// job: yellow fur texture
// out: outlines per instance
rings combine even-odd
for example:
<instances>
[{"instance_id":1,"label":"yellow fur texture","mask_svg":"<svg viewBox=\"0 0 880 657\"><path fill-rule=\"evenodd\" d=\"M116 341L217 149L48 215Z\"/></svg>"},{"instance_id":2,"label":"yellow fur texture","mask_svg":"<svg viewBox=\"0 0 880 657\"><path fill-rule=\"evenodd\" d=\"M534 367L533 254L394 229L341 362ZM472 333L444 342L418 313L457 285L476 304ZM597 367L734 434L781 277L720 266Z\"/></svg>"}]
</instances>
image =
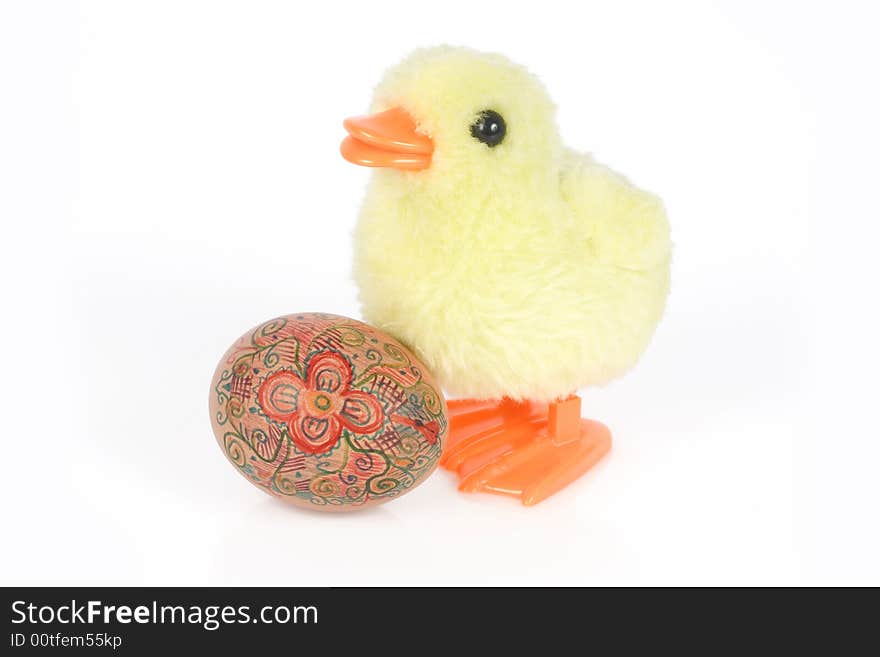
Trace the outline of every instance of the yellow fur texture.
<instances>
[{"instance_id":1,"label":"yellow fur texture","mask_svg":"<svg viewBox=\"0 0 880 657\"><path fill-rule=\"evenodd\" d=\"M373 112L401 105L436 143L431 167L421 171L377 170L371 179L355 237L355 275L366 320L410 344L452 396L552 400L586 386L605 383L633 366L646 346L662 314L668 292L670 256L669 229L662 201L585 155L564 148L555 125L554 107L538 79L501 56L459 48L443 47L417 51L386 75L374 94ZM485 108L499 112L508 123L504 142L491 149L471 136L469 127Z\"/></svg>"}]
</instances>

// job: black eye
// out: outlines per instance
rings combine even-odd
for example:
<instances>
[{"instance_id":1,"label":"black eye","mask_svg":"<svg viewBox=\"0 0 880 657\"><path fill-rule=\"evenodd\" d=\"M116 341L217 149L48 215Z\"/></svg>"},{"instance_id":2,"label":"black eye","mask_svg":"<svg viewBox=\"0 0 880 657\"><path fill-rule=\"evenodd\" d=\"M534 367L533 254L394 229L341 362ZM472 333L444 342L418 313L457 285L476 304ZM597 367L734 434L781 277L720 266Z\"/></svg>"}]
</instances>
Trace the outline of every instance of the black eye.
<instances>
[{"instance_id":1,"label":"black eye","mask_svg":"<svg viewBox=\"0 0 880 657\"><path fill-rule=\"evenodd\" d=\"M483 110L479 115L476 121L470 127L470 132L473 137L491 147L496 146L502 142L506 133L506 124L502 116L498 113L492 110Z\"/></svg>"}]
</instances>

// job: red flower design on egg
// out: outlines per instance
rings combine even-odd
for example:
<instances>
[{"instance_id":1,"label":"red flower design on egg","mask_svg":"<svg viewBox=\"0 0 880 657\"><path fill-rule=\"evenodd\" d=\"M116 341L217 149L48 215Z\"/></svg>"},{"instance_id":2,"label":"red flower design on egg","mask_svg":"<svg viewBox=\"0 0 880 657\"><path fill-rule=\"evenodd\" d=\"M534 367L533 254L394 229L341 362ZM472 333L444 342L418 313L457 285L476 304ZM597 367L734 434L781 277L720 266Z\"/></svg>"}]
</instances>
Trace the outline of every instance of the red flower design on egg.
<instances>
[{"instance_id":1,"label":"red flower design on egg","mask_svg":"<svg viewBox=\"0 0 880 657\"><path fill-rule=\"evenodd\" d=\"M286 424L290 437L298 449L307 454L320 454L328 451L338 444L343 428L357 434L370 434L383 425L383 410L377 399L365 392L352 389L352 369L347 359L335 352L327 351L312 355L307 364L305 381L294 371L283 370L273 373L262 382L258 391L257 400L264 414L274 421Z\"/></svg>"}]
</instances>

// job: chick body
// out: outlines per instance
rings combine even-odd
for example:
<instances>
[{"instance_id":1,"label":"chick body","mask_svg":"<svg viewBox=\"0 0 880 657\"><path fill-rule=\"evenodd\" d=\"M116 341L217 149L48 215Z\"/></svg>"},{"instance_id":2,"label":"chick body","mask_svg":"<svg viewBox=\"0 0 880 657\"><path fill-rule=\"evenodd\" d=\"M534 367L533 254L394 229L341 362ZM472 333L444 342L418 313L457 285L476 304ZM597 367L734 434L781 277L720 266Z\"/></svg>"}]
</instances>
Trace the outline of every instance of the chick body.
<instances>
[{"instance_id":1,"label":"chick body","mask_svg":"<svg viewBox=\"0 0 880 657\"><path fill-rule=\"evenodd\" d=\"M412 346L451 396L552 401L583 387L602 384L627 371L641 356L662 314L669 287L670 246L668 222L661 201L590 158L561 146L553 119L553 108L536 79L501 57L460 49L420 51L391 73L377 91L374 107L405 106L438 144L430 170L422 172L376 171L369 186L355 237L355 275L366 320ZM454 127L488 105L510 117L511 133L506 142L490 150ZM445 95L433 89L432 103L424 104L425 89L461 84L465 90Z\"/></svg>"}]
</instances>

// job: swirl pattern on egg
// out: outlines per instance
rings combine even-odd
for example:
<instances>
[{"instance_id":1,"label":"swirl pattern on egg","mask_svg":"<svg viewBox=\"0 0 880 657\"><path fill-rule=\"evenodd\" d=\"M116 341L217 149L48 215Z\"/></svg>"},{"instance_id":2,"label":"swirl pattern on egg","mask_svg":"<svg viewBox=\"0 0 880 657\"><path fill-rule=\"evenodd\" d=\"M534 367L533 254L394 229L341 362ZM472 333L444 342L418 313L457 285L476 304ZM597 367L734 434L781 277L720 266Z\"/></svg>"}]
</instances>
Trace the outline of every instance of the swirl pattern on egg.
<instances>
[{"instance_id":1,"label":"swirl pattern on egg","mask_svg":"<svg viewBox=\"0 0 880 657\"><path fill-rule=\"evenodd\" d=\"M302 506L333 511L358 509L393 499L423 481L437 466L448 427L446 402L428 371L407 348L394 338L359 321L331 314L303 313L274 318L245 333L226 353L214 373L210 394L211 421L215 435L224 454L246 479L271 495Z\"/></svg>"}]
</instances>

